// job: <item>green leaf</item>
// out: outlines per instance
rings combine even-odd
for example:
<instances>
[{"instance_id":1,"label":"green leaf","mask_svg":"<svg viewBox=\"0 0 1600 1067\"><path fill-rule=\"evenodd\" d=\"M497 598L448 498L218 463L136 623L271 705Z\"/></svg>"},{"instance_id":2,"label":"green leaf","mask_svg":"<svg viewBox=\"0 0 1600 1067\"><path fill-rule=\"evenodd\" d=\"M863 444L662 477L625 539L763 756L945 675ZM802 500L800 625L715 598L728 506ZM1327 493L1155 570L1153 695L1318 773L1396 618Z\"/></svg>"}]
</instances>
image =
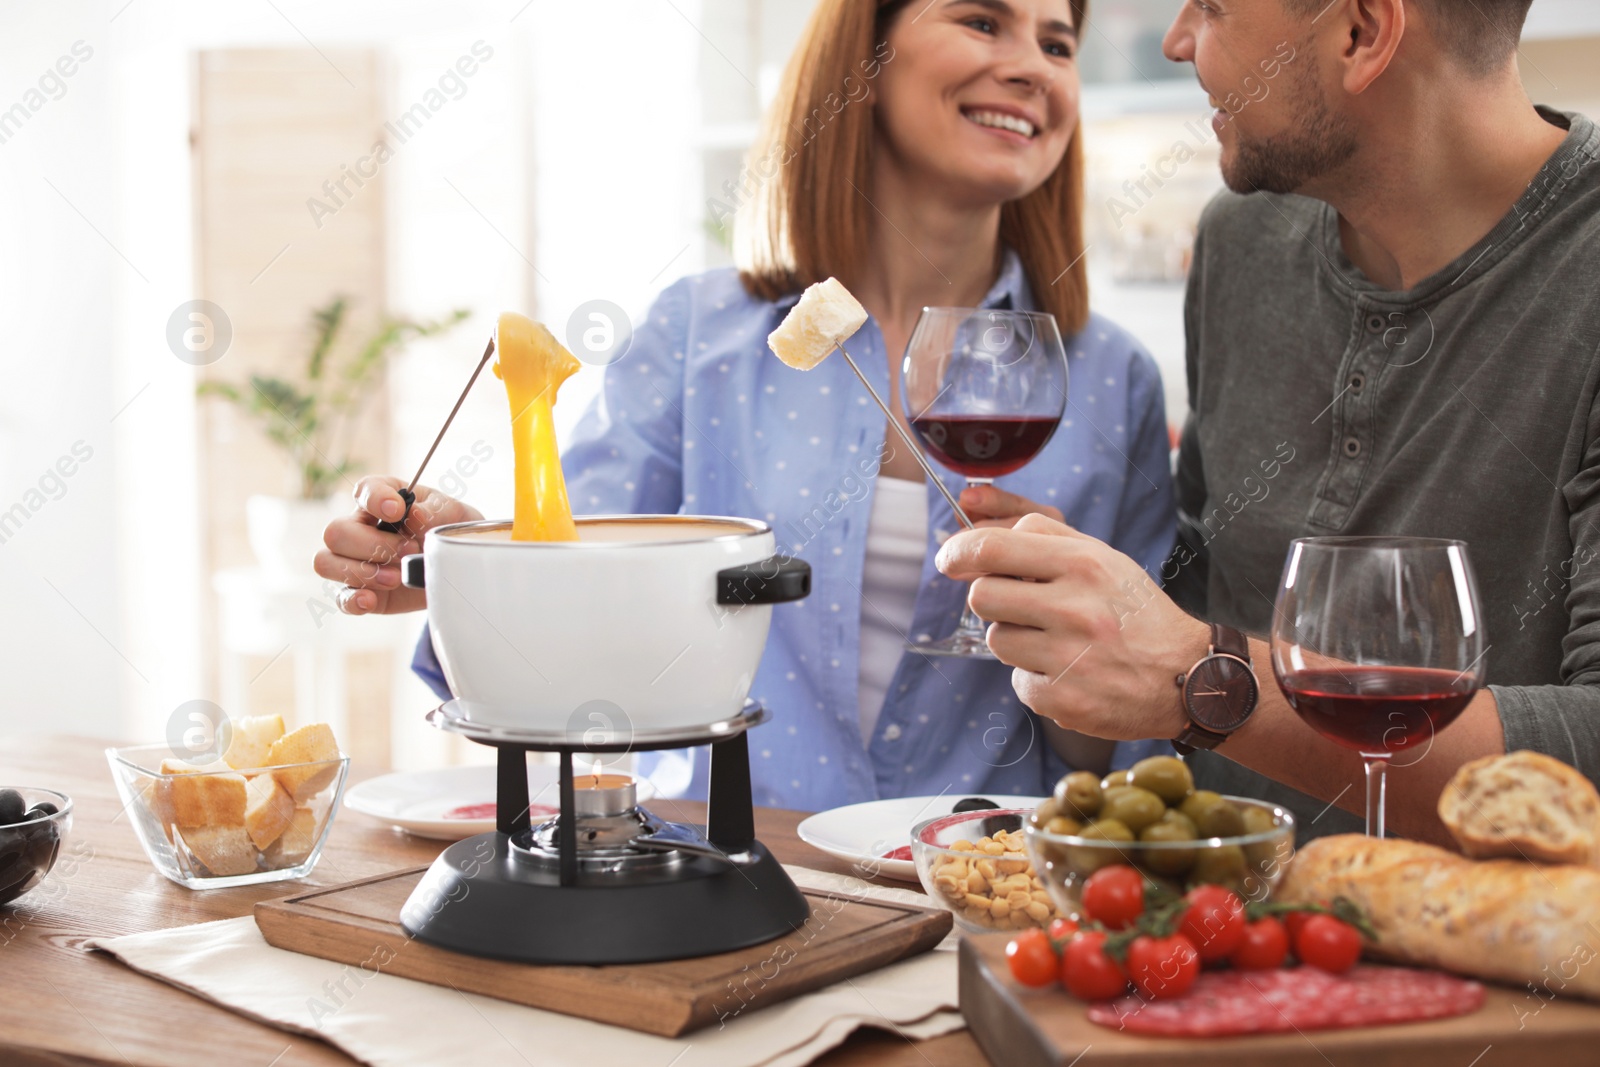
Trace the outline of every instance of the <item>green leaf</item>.
<instances>
[{"instance_id":1,"label":"green leaf","mask_svg":"<svg viewBox=\"0 0 1600 1067\"><path fill-rule=\"evenodd\" d=\"M312 311L313 321L316 327L316 337L308 364L308 379L315 381L321 378L325 362L345 317L347 306L347 299L339 295L328 306Z\"/></svg>"},{"instance_id":2,"label":"green leaf","mask_svg":"<svg viewBox=\"0 0 1600 1067\"><path fill-rule=\"evenodd\" d=\"M201 397L212 396L227 400L233 403L242 405L246 402L237 387L230 383L215 381L203 381L196 386L196 395Z\"/></svg>"}]
</instances>

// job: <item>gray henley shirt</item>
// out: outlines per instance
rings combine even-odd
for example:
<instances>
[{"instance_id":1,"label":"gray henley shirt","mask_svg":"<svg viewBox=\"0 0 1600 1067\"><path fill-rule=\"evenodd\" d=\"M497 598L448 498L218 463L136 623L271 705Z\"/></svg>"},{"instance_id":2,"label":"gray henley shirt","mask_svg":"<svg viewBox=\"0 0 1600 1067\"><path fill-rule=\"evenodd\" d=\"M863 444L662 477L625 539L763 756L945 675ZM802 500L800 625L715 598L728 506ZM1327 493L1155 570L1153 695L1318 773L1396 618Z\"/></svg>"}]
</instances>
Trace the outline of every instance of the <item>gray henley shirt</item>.
<instances>
[{"instance_id":1,"label":"gray henley shirt","mask_svg":"<svg viewBox=\"0 0 1600 1067\"><path fill-rule=\"evenodd\" d=\"M1600 285L1600 128L1584 116L1539 109L1569 134L1502 223L1456 261L1407 292L1390 292L1366 279L1343 254L1336 211L1321 201L1295 196L1222 194L1207 207L1201 222L1185 300L1190 411L1180 447L1177 484L1181 541L1164 577L1178 602L1195 615L1265 637L1289 541L1299 536L1392 533L1466 540L1479 581L1488 650L1485 664L1509 750L1533 749L1565 761L1600 783ZM1225 747L1193 757L1197 780L1206 788L1273 799L1298 813L1302 838L1360 829L1358 819L1228 761ZM1255 664L1263 686L1273 686L1270 664Z\"/></svg>"}]
</instances>

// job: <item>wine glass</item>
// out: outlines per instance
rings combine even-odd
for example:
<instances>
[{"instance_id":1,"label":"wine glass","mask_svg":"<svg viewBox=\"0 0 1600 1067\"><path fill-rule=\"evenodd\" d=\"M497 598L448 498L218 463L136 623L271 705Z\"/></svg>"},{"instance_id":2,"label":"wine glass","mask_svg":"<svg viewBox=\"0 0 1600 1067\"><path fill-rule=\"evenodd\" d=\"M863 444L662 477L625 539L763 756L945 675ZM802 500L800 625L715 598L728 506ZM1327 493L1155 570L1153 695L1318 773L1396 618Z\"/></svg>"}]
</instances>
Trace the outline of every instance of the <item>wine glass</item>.
<instances>
[{"instance_id":1,"label":"wine glass","mask_svg":"<svg viewBox=\"0 0 1600 1067\"><path fill-rule=\"evenodd\" d=\"M1386 769L1398 757L1413 763L1427 754L1435 732L1453 723L1483 683L1486 647L1475 577L1465 542L1413 537L1310 537L1292 541L1277 596L1272 634L1273 671L1286 699L1303 720L1324 737L1360 754L1366 767L1366 831L1369 836L1384 837Z\"/></svg>"},{"instance_id":2,"label":"wine glass","mask_svg":"<svg viewBox=\"0 0 1600 1067\"><path fill-rule=\"evenodd\" d=\"M1025 466L1050 441L1066 409L1068 373L1065 351L1054 317L1046 313L997 309L924 307L910 339L902 367L902 398L908 422L934 461L965 476L969 485L986 485ZM986 644L984 622L965 606L957 631L945 639L906 645L918 654L994 658Z\"/></svg>"}]
</instances>

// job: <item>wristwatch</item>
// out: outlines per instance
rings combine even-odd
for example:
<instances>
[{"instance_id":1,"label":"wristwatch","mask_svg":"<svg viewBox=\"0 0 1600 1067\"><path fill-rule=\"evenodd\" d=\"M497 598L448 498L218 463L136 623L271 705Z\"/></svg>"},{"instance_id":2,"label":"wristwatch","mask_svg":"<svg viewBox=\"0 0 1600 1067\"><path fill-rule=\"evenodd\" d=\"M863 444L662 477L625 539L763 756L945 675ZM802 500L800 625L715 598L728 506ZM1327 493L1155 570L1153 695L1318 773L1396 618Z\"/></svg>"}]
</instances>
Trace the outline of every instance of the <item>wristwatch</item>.
<instances>
[{"instance_id":1,"label":"wristwatch","mask_svg":"<svg viewBox=\"0 0 1600 1067\"><path fill-rule=\"evenodd\" d=\"M1247 721L1255 709L1259 698L1259 686L1250 662L1248 638L1237 629L1213 623L1211 627L1212 638L1208 654L1193 665L1187 673L1177 675L1176 684L1182 692L1182 704L1191 724L1172 742L1178 753L1186 755L1199 748L1214 749Z\"/></svg>"}]
</instances>

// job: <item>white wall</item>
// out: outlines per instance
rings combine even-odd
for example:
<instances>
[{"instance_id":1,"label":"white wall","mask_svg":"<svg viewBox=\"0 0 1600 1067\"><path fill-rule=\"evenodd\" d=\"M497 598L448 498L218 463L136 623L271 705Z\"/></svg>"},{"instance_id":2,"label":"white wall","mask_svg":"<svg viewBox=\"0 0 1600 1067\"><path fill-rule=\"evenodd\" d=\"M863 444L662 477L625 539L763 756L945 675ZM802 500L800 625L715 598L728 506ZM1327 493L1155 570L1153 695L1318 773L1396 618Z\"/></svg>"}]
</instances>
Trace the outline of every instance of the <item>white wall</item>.
<instances>
[{"instance_id":1,"label":"white wall","mask_svg":"<svg viewBox=\"0 0 1600 1067\"><path fill-rule=\"evenodd\" d=\"M391 58L394 101L403 108L478 38L496 49L462 96L403 147L389 167L391 309L421 317L470 306L478 316L447 343L415 347L395 370L395 458L408 474L465 378L498 311L532 311L560 332L575 305L600 295L638 315L652 292L700 264L695 249L667 265L698 232L690 129L699 121L694 89L699 3L620 0L578 5L410 0L220 5L183 0L119 3L69 1L0 7L0 110L14 103L79 39L94 53L0 150L0 187L10 224L0 251L0 370L0 511L35 500L25 494L80 439L93 454L0 545L0 678L0 735L44 730L155 739L175 706L202 694L197 611L210 586L196 568L200 508L194 473L193 370L169 353L164 330L172 309L194 295L189 162L190 60L197 48L377 47ZM503 395L485 378L436 461L449 463L483 440L496 457L468 482L465 496L492 514L509 508L509 449ZM402 722L415 723L431 699L419 683L405 682L395 698ZM569 423L589 383L574 382L561 415Z\"/></svg>"}]
</instances>

